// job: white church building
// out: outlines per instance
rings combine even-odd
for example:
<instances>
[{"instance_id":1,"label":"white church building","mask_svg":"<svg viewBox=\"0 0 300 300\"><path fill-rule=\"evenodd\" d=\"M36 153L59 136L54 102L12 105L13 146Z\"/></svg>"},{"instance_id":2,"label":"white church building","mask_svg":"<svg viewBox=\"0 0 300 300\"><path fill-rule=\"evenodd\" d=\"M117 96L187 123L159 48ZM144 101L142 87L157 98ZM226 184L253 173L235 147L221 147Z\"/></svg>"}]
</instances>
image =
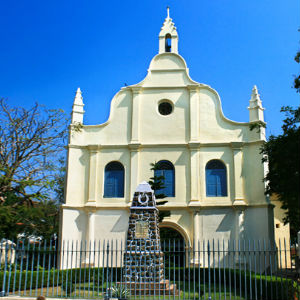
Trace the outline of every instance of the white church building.
<instances>
[{"instance_id":1,"label":"white church building","mask_svg":"<svg viewBox=\"0 0 300 300\"><path fill-rule=\"evenodd\" d=\"M192 244L196 240L221 239L230 240L246 238L253 239L274 239L274 225L273 206L264 193L265 185L263 181L267 168L261 161L260 148L265 139L265 129L250 131L249 126L252 122L264 121L264 109L255 85L248 105L249 115L249 122L234 122L223 115L219 93L211 87L192 80L184 58L180 56L178 44L179 40L177 30L168 13L159 35L158 44L158 53L150 63L147 76L140 82L134 85L122 87L112 100L110 114L107 122L97 125L83 125L84 105L80 89L77 90L73 106L68 152L65 204L61 208L61 240L103 240L112 239L125 240L127 231L130 207L134 192L140 182L149 180L154 175L149 164L159 162L159 172L165 175L165 187L163 191L169 201L159 209L171 212L160 225L178 231L186 241Z\"/></svg>"}]
</instances>

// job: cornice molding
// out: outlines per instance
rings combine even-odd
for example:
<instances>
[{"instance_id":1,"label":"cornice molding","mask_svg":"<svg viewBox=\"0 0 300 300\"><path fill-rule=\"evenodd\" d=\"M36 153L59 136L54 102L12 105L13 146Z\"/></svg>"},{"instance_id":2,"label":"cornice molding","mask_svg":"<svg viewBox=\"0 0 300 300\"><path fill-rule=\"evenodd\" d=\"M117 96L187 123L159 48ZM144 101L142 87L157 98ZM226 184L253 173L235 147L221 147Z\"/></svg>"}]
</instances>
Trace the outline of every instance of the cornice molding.
<instances>
[{"instance_id":1,"label":"cornice molding","mask_svg":"<svg viewBox=\"0 0 300 300\"><path fill-rule=\"evenodd\" d=\"M236 210L244 209L243 210L254 208L272 208L275 206L270 203L254 204L250 204L246 203L245 205L235 205L231 203L217 204L206 204L202 202L197 202L197 205L194 201L191 205L189 204L184 205L180 204L175 205L163 206L159 207L159 210L165 211L166 210L180 210L185 209L189 211L220 208L230 208ZM65 204L61 205L60 209L85 210L83 211L90 210L96 211L103 210L124 210L129 211L131 203L113 204L102 204L98 205L98 204L92 206L86 204L79 206L67 205Z\"/></svg>"},{"instance_id":2,"label":"cornice molding","mask_svg":"<svg viewBox=\"0 0 300 300\"><path fill-rule=\"evenodd\" d=\"M146 143L134 142L126 144L97 144L83 145L69 144L66 148L85 149L111 149L126 148L131 150L147 148L172 148L177 147L191 149L200 149L206 147L229 147L235 149L239 149L246 146L254 145L258 144L259 145L265 142L262 140L254 140L256 141L240 142L216 142L216 143L193 141L179 143L159 144Z\"/></svg>"},{"instance_id":3,"label":"cornice molding","mask_svg":"<svg viewBox=\"0 0 300 300\"><path fill-rule=\"evenodd\" d=\"M201 143L197 141L190 141L188 144L189 149L192 150L196 150L200 149L201 145Z\"/></svg>"},{"instance_id":4,"label":"cornice molding","mask_svg":"<svg viewBox=\"0 0 300 300\"><path fill-rule=\"evenodd\" d=\"M87 145L86 148L91 151L97 151L101 149L102 148L100 144L89 144L91 145Z\"/></svg>"},{"instance_id":5,"label":"cornice molding","mask_svg":"<svg viewBox=\"0 0 300 300\"><path fill-rule=\"evenodd\" d=\"M245 143L243 142L232 142L230 143L232 148L238 150L242 149Z\"/></svg>"},{"instance_id":6,"label":"cornice molding","mask_svg":"<svg viewBox=\"0 0 300 300\"><path fill-rule=\"evenodd\" d=\"M128 143L128 148L132 151L138 151L140 149L141 145L142 144L137 142L133 142L129 144Z\"/></svg>"}]
</instances>

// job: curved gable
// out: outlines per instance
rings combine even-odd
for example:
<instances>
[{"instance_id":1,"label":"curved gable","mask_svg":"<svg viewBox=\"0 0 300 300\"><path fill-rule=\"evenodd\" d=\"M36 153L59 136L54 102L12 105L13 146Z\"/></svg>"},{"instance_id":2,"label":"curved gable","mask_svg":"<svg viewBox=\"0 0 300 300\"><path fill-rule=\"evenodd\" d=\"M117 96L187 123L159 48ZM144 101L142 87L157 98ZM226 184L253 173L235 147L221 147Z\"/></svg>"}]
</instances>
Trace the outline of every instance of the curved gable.
<instances>
[{"instance_id":1,"label":"curved gable","mask_svg":"<svg viewBox=\"0 0 300 300\"><path fill-rule=\"evenodd\" d=\"M150 70L168 70L173 69L171 70L178 69L187 69L187 67L186 63L182 57L180 55L172 53L163 53L155 56L152 60L149 67Z\"/></svg>"}]
</instances>

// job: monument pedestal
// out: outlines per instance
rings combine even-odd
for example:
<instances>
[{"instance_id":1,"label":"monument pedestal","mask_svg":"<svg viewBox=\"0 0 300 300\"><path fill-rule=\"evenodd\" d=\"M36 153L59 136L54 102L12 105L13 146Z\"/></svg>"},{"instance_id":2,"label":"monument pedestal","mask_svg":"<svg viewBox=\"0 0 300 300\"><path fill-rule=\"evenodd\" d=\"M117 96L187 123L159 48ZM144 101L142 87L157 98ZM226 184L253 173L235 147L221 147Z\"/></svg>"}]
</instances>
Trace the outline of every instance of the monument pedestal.
<instances>
[{"instance_id":1,"label":"monument pedestal","mask_svg":"<svg viewBox=\"0 0 300 300\"><path fill-rule=\"evenodd\" d=\"M162 280L159 282L152 283L150 282L133 282L117 283L118 287L119 286L125 287L130 295L154 295L161 296L166 295L164 296L173 295L178 296L179 292L176 286L176 284L170 284L169 280Z\"/></svg>"},{"instance_id":2,"label":"monument pedestal","mask_svg":"<svg viewBox=\"0 0 300 300\"><path fill-rule=\"evenodd\" d=\"M142 182L137 188L134 194L132 204L130 208L129 224L128 229L126 243L126 249L124 255L124 264L123 283L118 283L128 289L131 295L178 295L178 291L175 284L170 285L169 281L164 279L164 265L163 252L161 251L160 234L158 224L158 210L156 207L156 202L154 193L150 186L147 182Z\"/></svg>"},{"instance_id":3,"label":"monument pedestal","mask_svg":"<svg viewBox=\"0 0 300 300\"><path fill-rule=\"evenodd\" d=\"M163 258L163 254L161 250L160 237L158 225L158 210L156 207L155 197L153 191L147 182L142 182L136 189L130 209L129 223L126 244L126 250L124 254L124 267L123 282L157 283L160 283L164 278L163 269L164 271Z\"/></svg>"}]
</instances>

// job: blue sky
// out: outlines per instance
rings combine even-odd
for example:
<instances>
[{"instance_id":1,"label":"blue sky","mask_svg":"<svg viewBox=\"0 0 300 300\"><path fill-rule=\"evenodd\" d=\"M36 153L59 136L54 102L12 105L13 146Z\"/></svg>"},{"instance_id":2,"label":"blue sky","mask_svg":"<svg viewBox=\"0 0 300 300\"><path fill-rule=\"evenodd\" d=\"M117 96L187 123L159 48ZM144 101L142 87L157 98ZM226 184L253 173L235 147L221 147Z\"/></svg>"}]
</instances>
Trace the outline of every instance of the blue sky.
<instances>
[{"instance_id":1,"label":"blue sky","mask_svg":"<svg viewBox=\"0 0 300 300\"><path fill-rule=\"evenodd\" d=\"M179 53L185 58L193 80L209 85L215 89L220 95L225 116L235 121L248 122L248 105L253 85L257 84L265 109L265 117L268 124L267 134L279 134L283 116L279 111L282 105L299 105L299 96L292 87L293 83L293 75L300 73L300 68L294 61L294 57L300 46L300 34L297 30L300 26L300 1L296 0L283 1L279 0L224 0L190 1L186 0L118 1L62 1L7 1L1 0L0 5L0 34L1 38L0 57L0 97L6 97L12 105L30 107L36 101L50 108L61 108L70 113L75 92L78 86L82 89L85 106L85 124L100 124L108 118L111 98L125 83L129 85L141 81L145 76L152 57L158 53L158 35L166 15L166 6L170 5L170 14L174 21L179 35Z\"/></svg>"}]
</instances>

